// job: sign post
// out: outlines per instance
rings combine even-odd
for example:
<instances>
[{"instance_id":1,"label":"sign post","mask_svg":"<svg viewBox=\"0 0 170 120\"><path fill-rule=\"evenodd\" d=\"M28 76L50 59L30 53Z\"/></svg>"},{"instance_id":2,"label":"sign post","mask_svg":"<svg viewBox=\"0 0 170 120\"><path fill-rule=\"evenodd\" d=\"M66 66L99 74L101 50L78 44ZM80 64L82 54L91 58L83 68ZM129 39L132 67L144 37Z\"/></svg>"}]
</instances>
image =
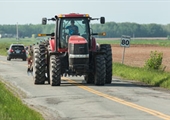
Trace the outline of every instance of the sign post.
<instances>
[{"instance_id":1,"label":"sign post","mask_svg":"<svg viewBox=\"0 0 170 120\"><path fill-rule=\"evenodd\" d=\"M122 47L124 47L122 57L122 65L124 63L124 59L125 49L126 47L130 47L130 38L131 40L130 36L128 36L122 35L120 45Z\"/></svg>"}]
</instances>

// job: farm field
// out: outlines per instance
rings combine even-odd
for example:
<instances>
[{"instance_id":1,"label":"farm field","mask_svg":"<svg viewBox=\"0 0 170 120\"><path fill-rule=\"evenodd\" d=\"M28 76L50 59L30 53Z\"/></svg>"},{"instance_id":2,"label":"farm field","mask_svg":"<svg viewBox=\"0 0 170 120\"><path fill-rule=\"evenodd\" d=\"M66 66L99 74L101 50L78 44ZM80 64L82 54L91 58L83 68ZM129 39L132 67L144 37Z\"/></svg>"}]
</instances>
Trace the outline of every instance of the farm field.
<instances>
[{"instance_id":1,"label":"farm field","mask_svg":"<svg viewBox=\"0 0 170 120\"><path fill-rule=\"evenodd\" d=\"M165 66L166 66L165 71L166 71L170 72L170 47L166 47L154 45L141 45L137 44L139 45L130 45L130 47L129 48L125 48L124 62L123 63L126 65L128 65L136 67L143 67L145 65L145 61L150 58L150 52L153 51L162 52L163 54L163 58L162 65ZM118 62L122 63L123 48L124 47L120 47L120 45L112 45L113 62Z\"/></svg>"}]
</instances>

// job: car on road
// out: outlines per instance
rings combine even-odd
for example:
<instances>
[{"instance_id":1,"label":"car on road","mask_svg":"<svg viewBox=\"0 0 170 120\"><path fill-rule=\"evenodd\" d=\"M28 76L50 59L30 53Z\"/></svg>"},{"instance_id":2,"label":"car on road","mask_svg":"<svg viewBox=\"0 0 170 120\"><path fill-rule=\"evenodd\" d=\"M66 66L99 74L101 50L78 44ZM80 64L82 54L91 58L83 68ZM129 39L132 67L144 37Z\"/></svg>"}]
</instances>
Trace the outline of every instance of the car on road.
<instances>
[{"instance_id":1,"label":"car on road","mask_svg":"<svg viewBox=\"0 0 170 120\"><path fill-rule=\"evenodd\" d=\"M7 60L11 61L9 60L13 59L23 59L21 60L26 61L27 57L26 50L23 44L11 44L9 48L6 48L7 52Z\"/></svg>"}]
</instances>

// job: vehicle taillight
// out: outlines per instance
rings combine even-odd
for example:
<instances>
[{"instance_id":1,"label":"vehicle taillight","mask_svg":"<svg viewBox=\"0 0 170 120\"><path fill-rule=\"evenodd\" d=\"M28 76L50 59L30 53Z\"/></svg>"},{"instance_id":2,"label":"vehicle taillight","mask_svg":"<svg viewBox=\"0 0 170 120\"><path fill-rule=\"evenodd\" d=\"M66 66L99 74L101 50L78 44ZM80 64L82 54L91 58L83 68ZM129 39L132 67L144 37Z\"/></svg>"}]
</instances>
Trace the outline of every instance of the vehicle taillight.
<instances>
[{"instance_id":1,"label":"vehicle taillight","mask_svg":"<svg viewBox=\"0 0 170 120\"><path fill-rule=\"evenodd\" d=\"M10 52L14 52L13 49L10 49Z\"/></svg>"},{"instance_id":2,"label":"vehicle taillight","mask_svg":"<svg viewBox=\"0 0 170 120\"><path fill-rule=\"evenodd\" d=\"M22 52L25 52L25 50L22 50Z\"/></svg>"}]
</instances>

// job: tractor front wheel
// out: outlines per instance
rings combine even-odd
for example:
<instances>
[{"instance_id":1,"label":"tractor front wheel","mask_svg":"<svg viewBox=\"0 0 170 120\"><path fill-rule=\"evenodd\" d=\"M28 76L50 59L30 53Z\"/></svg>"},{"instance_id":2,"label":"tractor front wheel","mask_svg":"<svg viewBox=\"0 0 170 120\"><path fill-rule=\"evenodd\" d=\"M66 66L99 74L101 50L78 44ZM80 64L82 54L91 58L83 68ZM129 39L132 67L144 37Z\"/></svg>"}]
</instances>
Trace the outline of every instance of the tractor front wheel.
<instances>
[{"instance_id":1,"label":"tractor front wheel","mask_svg":"<svg viewBox=\"0 0 170 120\"><path fill-rule=\"evenodd\" d=\"M97 55L95 58L95 77L94 75L95 80L94 81L95 85L101 85L101 86L105 84L106 75L106 71L105 60L103 56L101 55Z\"/></svg>"},{"instance_id":2,"label":"tractor front wheel","mask_svg":"<svg viewBox=\"0 0 170 120\"><path fill-rule=\"evenodd\" d=\"M50 61L49 61L50 63L49 67L50 67L49 71L50 69L50 82L51 86L60 86L61 80L61 65L60 58L54 55L50 56Z\"/></svg>"},{"instance_id":3,"label":"tractor front wheel","mask_svg":"<svg viewBox=\"0 0 170 120\"><path fill-rule=\"evenodd\" d=\"M100 47L100 51L103 52L104 52L105 63L106 67L106 79L105 83L107 84L111 84L112 80L112 52L111 45L109 44L101 44Z\"/></svg>"}]
</instances>

